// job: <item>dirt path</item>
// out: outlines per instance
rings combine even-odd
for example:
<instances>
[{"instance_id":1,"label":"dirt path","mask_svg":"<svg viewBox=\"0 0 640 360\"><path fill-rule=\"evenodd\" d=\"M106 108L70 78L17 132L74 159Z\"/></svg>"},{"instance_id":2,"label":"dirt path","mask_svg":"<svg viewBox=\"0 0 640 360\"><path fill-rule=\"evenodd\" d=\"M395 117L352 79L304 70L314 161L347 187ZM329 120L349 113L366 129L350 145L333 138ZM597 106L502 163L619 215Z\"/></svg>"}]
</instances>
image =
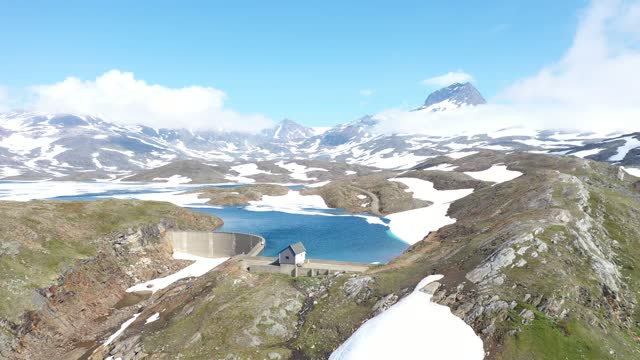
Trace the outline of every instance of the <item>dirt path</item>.
<instances>
[{"instance_id":1,"label":"dirt path","mask_svg":"<svg viewBox=\"0 0 640 360\"><path fill-rule=\"evenodd\" d=\"M371 202L369 206L370 208L370 214L378 216L382 216L382 215L379 208L379 198L373 193L364 189L357 187L353 185L349 185L349 187L355 190L363 193L368 196L371 200Z\"/></svg>"}]
</instances>

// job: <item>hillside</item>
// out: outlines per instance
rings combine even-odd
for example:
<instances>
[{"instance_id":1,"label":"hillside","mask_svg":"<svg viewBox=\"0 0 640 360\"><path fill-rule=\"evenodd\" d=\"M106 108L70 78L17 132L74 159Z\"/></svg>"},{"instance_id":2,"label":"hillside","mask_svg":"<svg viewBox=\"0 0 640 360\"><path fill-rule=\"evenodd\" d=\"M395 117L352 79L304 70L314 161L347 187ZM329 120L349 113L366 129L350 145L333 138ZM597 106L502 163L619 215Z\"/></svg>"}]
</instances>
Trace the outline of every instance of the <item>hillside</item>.
<instances>
[{"instance_id":1,"label":"hillside","mask_svg":"<svg viewBox=\"0 0 640 360\"><path fill-rule=\"evenodd\" d=\"M160 182L195 183L223 183L228 181L224 179L226 169L216 166L210 166L194 160L181 160L156 168L144 171L122 179L124 181Z\"/></svg>"},{"instance_id":2,"label":"hillside","mask_svg":"<svg viewBox=\"0 0 640 360\"><path fill-rule=\"evenodd\" d=\"M11 202L0 202L0 210L3 220L0 226L0 358L42 359L47 358L73 358L86 351L85 346L92 346L97 336L117 326L128 317L133 309L119 310L116 305L123 298L125 289L137 282L175 271L185 264L171 260L171 248L160 239L167 229L213 229L221 225L221 221L215 217L194 213L166 203L110 200L91 202L67 202L35 201L27 203Z\"/></svg>"}]
</instances>

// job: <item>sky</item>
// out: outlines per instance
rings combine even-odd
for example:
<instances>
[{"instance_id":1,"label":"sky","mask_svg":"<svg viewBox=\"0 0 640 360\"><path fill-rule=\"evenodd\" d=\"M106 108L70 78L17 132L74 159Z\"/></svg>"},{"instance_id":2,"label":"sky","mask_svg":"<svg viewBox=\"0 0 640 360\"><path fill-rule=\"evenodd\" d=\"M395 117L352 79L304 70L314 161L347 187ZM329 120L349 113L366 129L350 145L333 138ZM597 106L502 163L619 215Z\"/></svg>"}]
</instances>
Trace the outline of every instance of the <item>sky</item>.
<instances>
[{"instance_id":1,"label":"sky","mask_svg":"<svg viewBox=\"0 0 640 360\"><path fill-rule=\"evenodd\" d=\"M124 123L141 122L157 126L255 129L288 118L309 126L330 126L366 115L402 113L421 104L430 92L452 81L471 81L491 103L524 111L524 105L592 102L603 95L586 92L607 80L607 75L621 76L614 58L632 57L623 61L630 80L638 80L638 70L633 73L637 52L640 13L638 1L611 0L463 1L126 1L34 1L24 2L0 0L0 35L3 39L0 54L0 109L33 108L37 110L91 113ZM626 106L638 99L630 95L615 106ZM606 69L600 78L581 75L599 73L598 66ZM571 90L573 100L562 94ZM609 23L623 24L609 29Z\"/></svg>"}]
</instances>

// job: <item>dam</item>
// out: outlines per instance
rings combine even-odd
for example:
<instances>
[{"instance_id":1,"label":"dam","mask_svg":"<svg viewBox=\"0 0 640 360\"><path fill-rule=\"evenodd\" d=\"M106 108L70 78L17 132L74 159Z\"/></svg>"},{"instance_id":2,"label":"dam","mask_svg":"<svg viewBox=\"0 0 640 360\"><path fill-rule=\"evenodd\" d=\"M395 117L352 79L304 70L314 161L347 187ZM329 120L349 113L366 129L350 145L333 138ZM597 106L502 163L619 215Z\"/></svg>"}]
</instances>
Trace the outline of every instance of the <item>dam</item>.
<instances>
[{"instance_id":1,"label":"dam","mask_svg":"<svg viewBox=\"0 0 640 360\"><path fill-rule=\"evenodd\" d=\"M185 253L197 256L210 258L231 257L238 255L255 256L259 254L264 248L266 241L262 236L244 233L230 232L185 231L169 231L166 235L168 240L172 244L174 251Z\"/></svg>"},{"instance_id":2,"label":"dam","mask_svg":"<svg viewBox=\"0 0 640 360\"><path fill-rule=\"evenodd\" d=\"M203 231L168 231L165 236L168 241L172 244L174 251L193 255L208 258L237 257L248 271L259 273L278 273L287 274L295 277L300 276L313 276L334 274L340 272L363 272L369 268L369 264L363 263L312 259L308 259L301 265L279 264L277 257L258 256L266 245L266 241L262 236L246 233Z\"/></svg>"}]
</instances>

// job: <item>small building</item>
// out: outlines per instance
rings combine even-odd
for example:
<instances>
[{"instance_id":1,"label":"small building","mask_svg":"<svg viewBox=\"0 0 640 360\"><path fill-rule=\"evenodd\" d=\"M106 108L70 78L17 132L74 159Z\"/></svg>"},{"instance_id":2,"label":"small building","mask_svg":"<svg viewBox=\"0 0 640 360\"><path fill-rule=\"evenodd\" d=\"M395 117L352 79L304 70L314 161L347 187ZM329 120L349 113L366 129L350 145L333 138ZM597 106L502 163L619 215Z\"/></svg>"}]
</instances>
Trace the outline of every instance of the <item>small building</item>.
<instances>
[{"instance_id":1,"label":"small building","mask_svg":"<svg viewBox=\"0 0 640 360\"><path fill-rule=\"evenodd\" d=\"M305 261L306 255L306 250L304 246L301 242L297 242L288 246L280 251L278 259L280 265L286 264L295 265L303 265Z\"/></svg>"}]
</instances>

